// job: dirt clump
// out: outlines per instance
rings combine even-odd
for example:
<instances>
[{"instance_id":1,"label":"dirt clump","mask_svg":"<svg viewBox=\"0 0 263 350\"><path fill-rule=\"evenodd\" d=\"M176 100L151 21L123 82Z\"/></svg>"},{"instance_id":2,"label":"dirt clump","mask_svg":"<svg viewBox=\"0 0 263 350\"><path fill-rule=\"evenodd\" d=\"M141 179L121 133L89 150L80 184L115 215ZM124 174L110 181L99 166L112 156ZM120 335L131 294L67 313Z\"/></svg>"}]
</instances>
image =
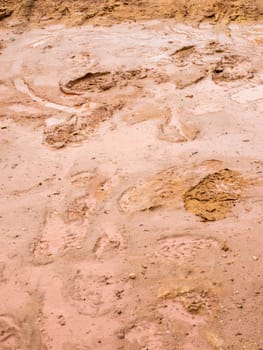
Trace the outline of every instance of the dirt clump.
<instances>
[{"instance_id":1,"label":"dirt clump","mask_svg":"<svg viewBox=\"0 0 263 350\"><path fill-rule=\"evenodd\" d=\"M10 15L14 12L13 11L12 9L5 8L1 8L0 6L0 20L1 20L10 16L12 16Z\"/></svg>"},{"instance_id":2,"label":"dirt clump","mask_svg":"<svg viewBox=\"0 0 263 350\"><path fill-rule=\"evenodd\" d=\"M209 295L208 291L188 290L190 291L185 291L181 293L178 295L178 299L182 304L186 310L190 313L196 314L199 313L208 308L206 304L209 304Z\"/></svg>"},{"instance_id":3,"label":"dirt clump","mask_svg":"<svg viewBox=\"0 0 263 350\"><path fill-rule=\"evenodd\" d=\"M86 117L74 116L65 121L60 122L57 124L46 127L44 131L44 143L46 143L53 148L61 148L71 143L79 142L84 140L95 132L101 123L102 123L110 118L112 114L111 108L102 106L94 110L92 114Z\"/></svg>"},{"instance_id":4,"label":"dirt clump","mask_svg":"<svg viewBox=\"0 0 263 350\"><path fill-rule=\"evenodd\" d=\"M241 55L232 51L226 46L214 41L212 41L203 47L198 48L193 45L185 46L177 50L170 55L172 62L179 68L174 80L178 89L182 89L195 83L201 80L211 73L212 79L216 84L233 82L239 80L249 79L253 78L255 73L257 64L253 64L249 58L244 55Z\"/></svg>"},{"instance_id":5,"label":"dirt clump","mask_svg":"<svg viewBox=\"0 0 263 350\"><path fill-rule=\"evenodd\" d=\"M249 79L253 78L254 74L253 70L249 61L244 58L246 57L235 55L224 55L218 63L212 73L212 77L215 83L235 81L241 79Z\"/></svg>"},{"instance_id":6,"label":"dirt clump","mask_svg":"<svg viewBox=\"0 0 263 350\"><path fill-rule=\"evenodd\" d=\"M225 218L229 211L233 208L240 197L245 182L238 172L228 169L224 169L214 173L210 174L201 180L197 185L193 187L184 194L185 209L200 217L205 221L214 221Z\"/></svg>"}]
</instances>

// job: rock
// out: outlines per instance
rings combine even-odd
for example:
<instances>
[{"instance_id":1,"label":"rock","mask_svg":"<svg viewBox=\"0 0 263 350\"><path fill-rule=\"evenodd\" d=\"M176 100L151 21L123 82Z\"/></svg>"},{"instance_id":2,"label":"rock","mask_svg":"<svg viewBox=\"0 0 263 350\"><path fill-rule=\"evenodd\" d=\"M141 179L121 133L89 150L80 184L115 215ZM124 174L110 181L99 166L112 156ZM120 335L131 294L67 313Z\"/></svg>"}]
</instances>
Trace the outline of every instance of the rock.
<instances>
[{"instance_id":1,"label":"rock","mask_svg":"<svg viewBox=\"0 0 263 350\"><path fill-rule=\"evenodd\" d=\"M222 244L221 249L222 250L226 252L229 251L229 247L226 242L225 240Z\"/></svg>"},{"instance_id":2,"label":"rock","mask_svg":"<svg viewBox=\"0 0 263 350\"><path fill-rule=\"evenodd\" d=\"M0 21L3 20L3 19L8 17L12 15L13 11L12 9L4 8L0 8Z\"/></svg>"},{"instance_id":3,"label":"rock","mask_svg":"<svg viewBox=\"0 0 263 350\"><path fill-rule=\"evenodd\" d=\"M130 273L129 275L129 279L131 279L135 280L137 277L135 273Z\"/></svg>"}]
</instances>

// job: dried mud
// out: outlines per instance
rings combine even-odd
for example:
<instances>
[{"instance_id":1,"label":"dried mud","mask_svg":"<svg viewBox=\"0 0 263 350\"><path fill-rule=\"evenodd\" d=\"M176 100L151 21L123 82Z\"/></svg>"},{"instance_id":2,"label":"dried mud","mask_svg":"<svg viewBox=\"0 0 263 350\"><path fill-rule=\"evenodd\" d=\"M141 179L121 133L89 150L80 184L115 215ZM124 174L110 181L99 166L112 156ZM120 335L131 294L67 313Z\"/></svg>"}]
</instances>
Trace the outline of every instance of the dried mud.
<instances>
[{"instance_id":1,"label":"dried mud","mask_svg":"<svg viewBox=\"0 0 263 350\"><path fill-rule=\"evenodd\" d=\"M1 3L0 105L0 245L0 350L110 350L220 350L262 350L262 305L263 301L262 268L262 120L263 104L262 25L235 24L219 27L206 23L261 20L261 2L183 1L30 1L5 1ZM173 19L203 23L198 27L179 23ZM67 27L61 24L84 24L77 27Z\"/></svg>"},{"instance_id":2,"label":"dried mud","mask_svg":"<svg viewBox=\"0 0 263 350\"><path fill-rule=\"evenodd\" d=\"M133 71L119 72L113 73L107 72L103 72L87 73L83 76L69 81L65 83L61 83L60 86L61 90L65 93L74 94L82 94L86 92L96 92L105 91L110 89L119 85L119 87L126 86L131 83L131 80L138 80L143 79L147 77L147 70L131 70Z\"/></svg>"},{"instance_id":3,"label":"dried mud","mask_svg":"<svg viewBox=\"0 0 263 350\"><path fill-rule=\"evenodd\" d=\"M224 169L216 173L210 174L203 179L195 186L189 190L184 195L185 208L200 217L204 220L213 221L224 218L232 207L235 206L241 195L245 182L238 173L228 169Z\"/></svg>"},{"instance_id":4,"label":"dried mud","mask_svg":"<svg viewBox=\"0 0 263 350\"><path fill-rule=\"evenodd\" d=\"M44 142L50 146L54 148L61 148L65 146L70 143L80 142L86 139L91 135L99 128L100 124L107 120L111 117L112 113L112 109L105 107L99 107L92 112L90 116L82 117L74 116L65 121L59 121L58 119L58 124L47 126L44 131Z\"/></svg>"},{"instance_id":5,"label":"dried mud","mask_svg":"<svg viewBox=\"0 0 263 350\"><path fill-rule=\"evenodd\" d=\"M122 0L116 1L109 0L97 1L89 1L81 0L73 1L50 0L46 1L40 0L24 0L18 3L13 0L3 0L1 5L0 20L13 15L14 18L18 18L23 22L29 22L34 24L58 21L62 21L71 24L83 24L87 22L93 22L101 24L107 24L118 21L137 20L144 20L166 18L174 18L179 21L197 23L204 21L212 23L221 22L228 22L260 21L263 17L263 6L260 0L253 1L241 0L230 1L223 0L203 1L195 0L188 1L184 0L162 0L126 1Z\"/></svg>"}]
</instances>

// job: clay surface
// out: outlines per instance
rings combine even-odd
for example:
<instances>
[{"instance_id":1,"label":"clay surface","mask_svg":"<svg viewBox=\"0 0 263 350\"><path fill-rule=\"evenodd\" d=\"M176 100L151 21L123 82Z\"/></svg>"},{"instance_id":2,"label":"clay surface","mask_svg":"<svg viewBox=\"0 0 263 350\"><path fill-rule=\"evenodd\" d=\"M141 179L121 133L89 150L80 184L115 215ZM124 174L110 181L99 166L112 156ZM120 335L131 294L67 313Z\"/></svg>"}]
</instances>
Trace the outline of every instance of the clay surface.
<instances>
[{"instance_id":1,"label":"clay surface","mask_svg":"<svg viewBox=\"0 0 263 350\"><path fill-rule=\"evenodd\" d=\"M0 350L263 350L262 188L263 28L260 23L247 24L262 18L262 1L30 1L2 1L0 5L1 28L0 33L0 246ZM221 27L210 24L220 21Z\"/></svg>"}]
</instances>

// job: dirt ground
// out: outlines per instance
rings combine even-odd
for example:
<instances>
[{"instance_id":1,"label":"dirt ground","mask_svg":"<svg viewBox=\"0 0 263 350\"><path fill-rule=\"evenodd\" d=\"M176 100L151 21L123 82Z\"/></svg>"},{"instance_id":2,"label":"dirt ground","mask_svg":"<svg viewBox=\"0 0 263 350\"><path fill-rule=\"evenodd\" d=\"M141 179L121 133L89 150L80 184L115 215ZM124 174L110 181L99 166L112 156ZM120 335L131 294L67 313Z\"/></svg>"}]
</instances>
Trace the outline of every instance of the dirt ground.
<instances>
[{"instance_id":1,"label":"dirt ground","mask_svg":"<svg viewBox=\"0 0 263 350\"><path fill-rule=\"evenodd\" d=\"M262 0L160 0L19 0L0 0L0 20L11 16L14 22L33 23L34 25L52 22L61 21L68 24L83 24L89 22L106 25L126 20L142 20L162 18L173 18L177 20L185 22L198 23L205 21L212 23L221 22L247 22L263 20L263 4Z\"/></svg>"},{"instance_id":2,"label":"dirt ground","mask_svg":"<svg viewBox=\"0 0 263 350\"><path fill-rule=\"evenodd\" d=\"M1 197L0 210L0 350L263 350L262 184L263 80L263 1L116 1L12 1L0 1L0 184Z\"/></svg>"}]
</instances>

